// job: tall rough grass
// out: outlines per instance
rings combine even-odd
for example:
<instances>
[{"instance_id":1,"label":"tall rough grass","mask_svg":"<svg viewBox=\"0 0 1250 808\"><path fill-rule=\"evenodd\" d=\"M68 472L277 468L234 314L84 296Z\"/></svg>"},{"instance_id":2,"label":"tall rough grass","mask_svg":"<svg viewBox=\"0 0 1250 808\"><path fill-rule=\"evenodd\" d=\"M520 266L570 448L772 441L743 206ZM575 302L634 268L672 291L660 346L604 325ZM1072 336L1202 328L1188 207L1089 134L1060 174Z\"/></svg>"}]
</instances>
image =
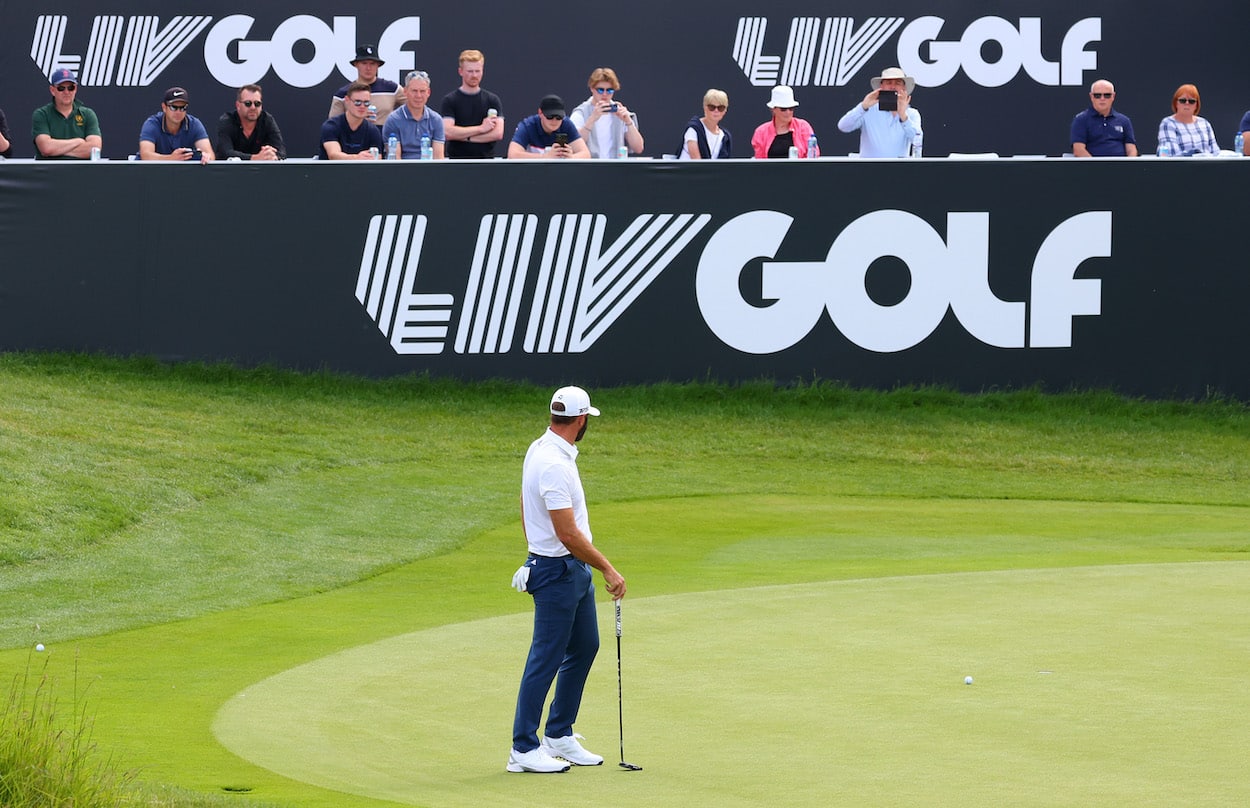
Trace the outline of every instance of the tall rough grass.
<instances>
[{"instance_id":1,"label":"tall rough grass","mask_svg":"<svg viewBox=\"0 0 1250 808\"><path fill-rule=\"evenodd\" d=\"M76 677L67 703L58 692L62 685L48 673L46 661L42 670L36 670L32 659L26 669L14 677L0 717L0 806L7 808L107 808L127 804L134 773L123 770L99 750L92 739L92 723L84 693L80 693Z\"/></svg>"}]
</instances>

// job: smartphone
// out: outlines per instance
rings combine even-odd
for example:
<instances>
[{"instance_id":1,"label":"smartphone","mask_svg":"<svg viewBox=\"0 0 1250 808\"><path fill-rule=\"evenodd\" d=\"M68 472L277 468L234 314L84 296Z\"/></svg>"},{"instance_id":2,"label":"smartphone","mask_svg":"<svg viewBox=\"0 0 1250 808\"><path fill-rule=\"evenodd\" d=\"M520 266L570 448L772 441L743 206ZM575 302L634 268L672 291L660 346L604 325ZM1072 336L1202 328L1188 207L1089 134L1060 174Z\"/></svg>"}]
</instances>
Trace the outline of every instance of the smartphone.
<instances>
[{"instance_id":1,"label":"smartphone","mask_svg":"<svg viewBox=\"0 0 1250 808\"><path fill-rule=\"evenodd\" d=\"M554 137L556 145L567 146L568 142L568 134L564 132L557 132Z\"/></svg>"},{"instance_id":2,"label":"smartphone","mask_svg":"<svg viewBox=\"0 0 1250 808\"><path fill-rule=\"evenodd\" d=\"M883 111L897 111L898 107L897 91L891 90L880 90L878 96L879 109Z\"/></svg>"},{"instance_id":3,"label":"smartphone","mask_svg":"<svg viewBox=\"0 0 1250 808\"><path fill-rule=\"evenodd\" d=\"M608 110L613 113L617 112L619 109L619 104L615 102L612 102Z\"/></svg>"}]
</instances>

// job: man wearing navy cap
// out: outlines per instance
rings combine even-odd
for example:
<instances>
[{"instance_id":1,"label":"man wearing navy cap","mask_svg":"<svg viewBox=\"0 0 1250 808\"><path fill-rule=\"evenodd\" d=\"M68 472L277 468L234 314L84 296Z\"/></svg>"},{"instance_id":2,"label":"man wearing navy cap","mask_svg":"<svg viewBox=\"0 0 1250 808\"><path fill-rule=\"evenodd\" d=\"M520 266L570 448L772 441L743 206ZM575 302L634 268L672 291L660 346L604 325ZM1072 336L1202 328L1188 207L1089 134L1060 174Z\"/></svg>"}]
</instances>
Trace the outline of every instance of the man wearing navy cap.
<instances>
[{"instance_id":1,"label":"man wearing navy cap","mask_svg":"<svg viewBox=\"0 0 1250 808\"><path fill-rule=\"evenodd\" d=\"M72 70L61 68L51 74L49 88L53 101L35 110L32 119L32 133L37 159L90 159L93 149L100 149L102 145L101 133L96 113L77 101L78 81Z\"/></svg>"},{"instance_id":2,"label":"man wearing navy cap","mask_svg":"<svg viewBox=\"0 0 1250 808\"><path fill-rule=\"evenodd\" d=\"M566 159L590 159L590 152L575 125L567 119L564 103L558 95L548 95L541 99L538 113L523 119L517 127L508 150L508 159L543 158Z\"/></svg>"},{"instance_id":3,"label":"man wearing navy cap","mask_svg":"<svg viewBox=\"0 0 1250 808\"><path fill-rule=\"evenodd\" d=\"M386 63L381 59L375 46L371 44L362 44L357 47L356 56L350 63L357 69L358 75L355 82L350 82L337 90L334 95L327 119L331 119L345 112L345 99L351 86L356 83L362 83L369 86L372 106L376 106L376 115L370 115L370 119L380 130L393 110L404 105L406 100L403 91L396 82L378 77L379 68Z\"/></svg>"},{"instance_id":4,"label":"man wearing navy cap","mask_svg":"<svg viewBox=\"0 0 1250 808\"><path fill-rule=\"evenodd\" d=\"M213 148L206 130L201 121L189 113L189 96L186 90L180 87L171 87L163 94L162 111L151 116L145 121L141 130L139 148L139 159L144 160L185 161L196 160L205 165L215 159Z\"/></svg>"},{"instance_id":5,"label":"man wearing navy cap","mask_svg":"<svg viewBox=\"0 0 1250 808\"><path fill-rule=\"evenodd\" d=\"M509 772L553 773L567 771L571 765L588 766L601 765L604 758L583 748L573 730L587 677L599 647L592 567L602 572L607 591L615 601L625 597L626 581L593 543L584 493L577 466L577 443L585 436L590 417L601 415L583 388L570 386L557 390L550 401L550 427L527 450L522 473L521 514L528 551L527 560L513 577L513 587L533 597L535 613L532 641L519 691L514 721L512 748L506 768ZM545 697L555 680L555 689L541 742L538 735Z\"/></svg>"}]
</instances>

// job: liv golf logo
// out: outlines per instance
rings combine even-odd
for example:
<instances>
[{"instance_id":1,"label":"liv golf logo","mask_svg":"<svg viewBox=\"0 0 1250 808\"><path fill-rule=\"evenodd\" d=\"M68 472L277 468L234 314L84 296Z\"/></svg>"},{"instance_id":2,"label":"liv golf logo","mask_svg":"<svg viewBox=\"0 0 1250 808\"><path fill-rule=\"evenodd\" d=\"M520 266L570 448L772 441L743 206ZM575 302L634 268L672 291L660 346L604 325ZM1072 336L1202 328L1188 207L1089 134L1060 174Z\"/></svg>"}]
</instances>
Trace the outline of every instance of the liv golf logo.
<instances>
[{"instance_id":1,"label":"liv golf logo","mask_svg":"<svg viewBox=\"0 0 1250 808\"><path fill-rule=\"evenodd\" d=\"M926 15L906 24L903 17L869 17L857 27L852 17L794 17L790 22L785 56L766 53L767 17L740 17L732 56L753 85L844 86L868 63L894 34L899 31L896 63L921 86L932 87L948 83L961 68L974 83L987 87L999 87L1013 80L1022 68L1038 85L1083 85L1083 72L1097 68L1097 54L1086 47L1101 40L1101 18L1086 18L1071 26L1064 35L1057 59L1047 58L1042 45L1042 18L1019 18L1018 25L999 17L978 18L953 40L943 18ZM986 45L993 43L1001 55L992 60L986 58Z\"/></svg>"},{"instance_id":2,"label":"liv golf logo","mask_svg":"<svg viewBox=\"0 0 1250 808\"><path fill-rule=\"evenodd\" d=\"M1000 300L989 287L989 212L949 212L944 236L925 220L905 211L880 209L849 222L833 240L825 256L799 262L773 260L790 230L793 218L777 211L751 211L724 222L703 246L695 274L695 301L707 327L727 346L749 355L785 352L809 335L826 313L846 339L867 350L886 353L908 350L929 338L951 311L968 334L985 344L1003 348L1070 348L1074 317L1101 314L1101 280L1074 277L1086 259L1111 256L1111 212L1095 211L1078 214L1058 224L1040 245L1031 269L1029 302ZM526 353L580 353L589 350L710 222L711 214L639 214L611 244L605 244L606 216L572 213L550 217L543 229L536 215L492 214L482 218L461 302L446 290L420 291L419 266L430 223L425 215L375 215L369 223L354 294L397 354L440 354L452 343L458 354L504 354L513 350L523 329L522 347ZM911 274L911 288L902 302L881 306L865 292L865 279L875 261L887 255L902 259ZM743 288L750 264L764 258L754 292Z\"/></svg>"}]
</instances>

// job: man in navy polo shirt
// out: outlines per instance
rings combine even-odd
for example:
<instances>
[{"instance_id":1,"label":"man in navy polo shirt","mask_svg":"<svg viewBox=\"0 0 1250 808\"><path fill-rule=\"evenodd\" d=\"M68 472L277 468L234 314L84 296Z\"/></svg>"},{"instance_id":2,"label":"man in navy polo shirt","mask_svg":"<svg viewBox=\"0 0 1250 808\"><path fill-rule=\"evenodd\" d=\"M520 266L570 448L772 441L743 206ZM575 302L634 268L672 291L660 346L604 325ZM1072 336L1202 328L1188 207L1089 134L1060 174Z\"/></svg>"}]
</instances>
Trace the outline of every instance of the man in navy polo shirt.
<instances>
[{"instance_id":1,"label":"man in navy polo shirt","mask_svg":"<svg viewBox=\"0 0 1250 808\"><path fill-rule=\"evenodd\" d=\"M1099 79L1092 84L1090 90L1091 107L1074 117L1070 128L1073 153L1076 157L1137 157L1138 152L1131 122L1128 117L1111 109L1115 96L1114 86L1109 81Z\"/></svg>"},{"instance_id":2,"label":"man in navy polo shirt","mask_svg":"<svg viewBox=\"0 0 1250 808\"><path fill-rule=\"evenodd\" d=\"M567 119L562 99L555 95L546 95L540 102L538 113L523 119L517 127L507 154L509 159L542 158L567 159L590 159L590 153L576 126Z\"/></svg>"},{"instance_id":3,"label":"man in navy polo shirt","mask_svg":"<svg viewBox=\"0 0 1250 808\"><path fill-rule=\"evenodd\" d=\"M149 117L142 126L139 145L139 160L187 161L196 159L202 164L207 164L216 158L207 132L201 121L188 113L189 97L187 91L180 87L171 87L165 92L162 104L162 111Z\"/></svg>"}]
</instances>

